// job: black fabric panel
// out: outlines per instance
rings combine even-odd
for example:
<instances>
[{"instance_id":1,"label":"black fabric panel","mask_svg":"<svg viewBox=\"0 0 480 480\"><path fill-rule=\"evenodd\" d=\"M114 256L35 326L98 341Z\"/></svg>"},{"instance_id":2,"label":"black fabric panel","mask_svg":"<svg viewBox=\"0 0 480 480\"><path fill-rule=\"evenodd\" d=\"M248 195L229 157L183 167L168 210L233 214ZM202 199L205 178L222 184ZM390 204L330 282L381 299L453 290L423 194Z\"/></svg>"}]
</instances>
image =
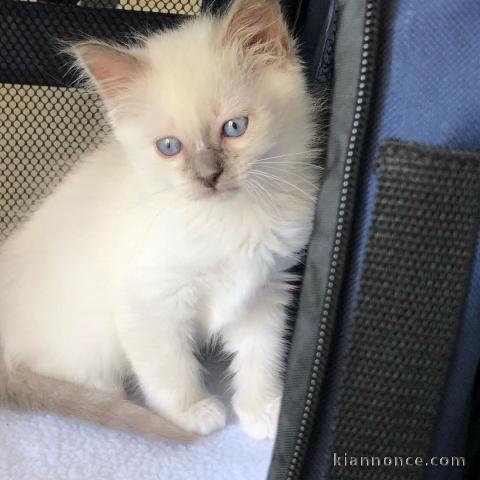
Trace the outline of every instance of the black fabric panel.
<instances>
[{"instance_id":1,"label":"black fabric panel","mask_svg":"<svg viewBox=\"0 0 480 480\"><path fill-rule=\"evenodd\" d=\"M67 58L59 53L58 40L72 40L93 37L107 40L126 41L133 31L144 33L175 24L188 16L109 9L80 8L72 6L0 0L0 83L13 83L52 86L68 86L74 84L74 75L68 68L69 63Z\"/></svg>"},{"instance_id":2,"label":"black fabric panel","mask_svg":"<svg viewBox=\"0 0 480 480\"><path fill-rule=\"evenodd\" d=\"M427 457L458 326L462 316L480 217L480 154L457 152L398 142L388 142L381 147L377 171L378 176L377 193L367 248L365 267L362 275L339 407L333 430L332 454L354 456L394 457ZM422 479L422 467L372 467L346 466L332 465L327 479L357 480Z\"/></svg>"},{"instance_id":3,"label":"black fabric panel","mask_svg":"<svg viewBox=\"0 0 480 480\"><path fill-rule=\"evenodd\" d=\"M310 76L317 82L324 83L332 81L334 47L336 24L336 4L335 0L317 0L308 2L302 2L305 11L303 21L301 17L297 19L297 35L302 41L302 56L309 70Z\"/></svg>"}]
</instances>

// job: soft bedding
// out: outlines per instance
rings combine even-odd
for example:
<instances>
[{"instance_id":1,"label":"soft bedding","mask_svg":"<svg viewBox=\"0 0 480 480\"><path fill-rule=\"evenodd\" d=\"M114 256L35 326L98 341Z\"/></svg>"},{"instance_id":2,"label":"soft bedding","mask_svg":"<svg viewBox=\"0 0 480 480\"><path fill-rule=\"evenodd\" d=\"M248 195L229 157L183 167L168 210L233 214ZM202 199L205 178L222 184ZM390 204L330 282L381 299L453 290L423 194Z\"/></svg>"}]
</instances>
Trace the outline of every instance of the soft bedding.
<instances>
[{"instance_id":1,"label":"soft bedding","mask_svg":"<svg viewBox=\"0 0 480 480\"><path fill-rule=\"evenodd\" d=\"M222 431L191 445L173 445L154 440L141 438L73 420L60 418L54 415L17 412L0 409L0 480L265 480L271 455L272 443L256 441L245 435L235 423L231 423Z\"/></svg>"}]
</instances>

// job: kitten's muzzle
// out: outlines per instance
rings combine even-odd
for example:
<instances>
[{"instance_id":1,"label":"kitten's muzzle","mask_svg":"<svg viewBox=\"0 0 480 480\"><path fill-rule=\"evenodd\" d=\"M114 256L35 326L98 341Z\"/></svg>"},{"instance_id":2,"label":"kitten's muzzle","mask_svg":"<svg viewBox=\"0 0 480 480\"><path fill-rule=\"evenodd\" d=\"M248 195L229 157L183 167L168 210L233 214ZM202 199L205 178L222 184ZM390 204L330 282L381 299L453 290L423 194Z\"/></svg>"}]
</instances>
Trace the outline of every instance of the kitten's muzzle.
<instances>
[{"instance_id":1,"label":"kitten's muzzle","mask_svg":"<svg viewBox=\"0 0 480 480\"><path fill-rule=\"evenodd\" d=\"M220 153L212 149L205 149L194 157L192 164L193 169L196 179L204 186L210 189L215 189L224 170L224 163L223 154Z\"/></svg>"}]
</instances>

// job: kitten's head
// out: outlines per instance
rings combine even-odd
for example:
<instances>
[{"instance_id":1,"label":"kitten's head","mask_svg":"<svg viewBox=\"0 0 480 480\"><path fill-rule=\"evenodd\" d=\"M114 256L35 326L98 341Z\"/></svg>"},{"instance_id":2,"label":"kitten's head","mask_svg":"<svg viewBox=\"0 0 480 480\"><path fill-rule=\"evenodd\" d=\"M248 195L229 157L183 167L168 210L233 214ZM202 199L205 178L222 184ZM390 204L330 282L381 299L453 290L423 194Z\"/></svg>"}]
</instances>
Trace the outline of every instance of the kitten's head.
<instances>
[{"instance_id":1,"label":"kitten's head","mask_svg":"<svg viewBox=\"0 0 480 480\"><path fill-rule=\"evenodd\" d=\"M175 188L190 199L225 198L233 193L269 187L272 183L283 189L299 178L292 176L292 165L298 166L304 157L298 154L308 149L313 134L311 101L307 93L301 67L295 53L295 48L276 0L236 0L226 15L219 17L205 15L186 22L177 29L166 31L146 38L138 45L125 48L94 41L83 42L72 47L79 66L84 70L103 99L116 136L128 153L129 158L146 179L161 188Z\"/></svg>"}]
</instances>

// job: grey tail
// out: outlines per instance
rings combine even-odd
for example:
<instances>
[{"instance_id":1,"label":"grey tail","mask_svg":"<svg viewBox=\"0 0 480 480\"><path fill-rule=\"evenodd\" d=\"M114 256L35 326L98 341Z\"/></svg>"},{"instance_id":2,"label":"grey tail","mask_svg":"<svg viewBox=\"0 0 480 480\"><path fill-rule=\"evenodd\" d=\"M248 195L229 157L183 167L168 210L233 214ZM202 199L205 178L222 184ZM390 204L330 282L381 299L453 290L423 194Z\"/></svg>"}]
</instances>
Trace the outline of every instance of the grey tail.
<instances>
[{"instance_id":1,"label":"grey tail","mask_svg":"<svg viewBox=\"0 0 480 480\"><path fill-rule=\"evenodd\" d=\"M0 351L0 403L8 407L32 411L46 411L56 413L66 417L73 417L114 429L173 442L192 442L198 438L195 434L184 431L167 420L132 402L123 397L91 389L72 383L37 374L25 368L20 368L10 371L6 367Z\"/></svg>"}]
</instances>

